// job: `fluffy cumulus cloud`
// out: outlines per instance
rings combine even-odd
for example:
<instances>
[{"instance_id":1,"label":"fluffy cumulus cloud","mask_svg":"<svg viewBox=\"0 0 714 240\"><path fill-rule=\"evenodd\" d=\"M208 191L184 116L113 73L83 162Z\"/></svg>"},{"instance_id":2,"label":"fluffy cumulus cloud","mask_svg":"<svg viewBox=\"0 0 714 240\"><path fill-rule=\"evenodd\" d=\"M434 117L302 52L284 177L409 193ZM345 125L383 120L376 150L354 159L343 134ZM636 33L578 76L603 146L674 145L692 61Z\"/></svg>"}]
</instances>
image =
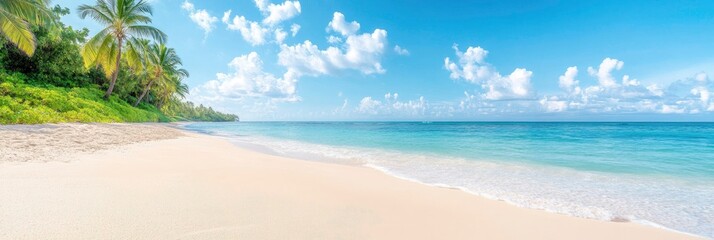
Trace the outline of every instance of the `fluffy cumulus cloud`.
<instances>
[{"instance_id":1,"label":"fluffy cumulus cloud","mask_svg":"<svg viewBox=\"0 0 714 240\"><path fill-rule=\"evenodd\" d=\"M238 15L232 16L232 10L225 11L222 20L228 30L238 31L244 40L254 46L261 45L272 41L269 39L274 39L276 44L282 44L288 35L286 31L279 24L293 18L301 13L301 5L299 1L288 1L278 4L270 3L266 0L255 0L256 6L265 17L262 21L253 21L248 19L244 16ZM301 25L293 24L289 27L293 37L296 35Z\"/></svg>"},{"instance_id":2,"label":"fluffy cumulus cloud","mask_svg":"<svg viewBox=\"0 0 714 240\"><path fill-rule=\"evenodd\" d=\"M278 55L280 65L284 66L295 73L314 76L334 73L334 71L348 69L357 70L365 74L373 74L385 72L381 64L381 58L384 53L387 42L387 31L382 29L376 29L371 33L358 33L359 27L359 23L355 22L347 23L341 13L336 12L328 26L327 30L339 33L342 37L334 37L335 41L330 41L333 45L325 49L321 49L310 41L307 40L302 43L294 45L281 44L281 49Z\"/></svg>"},{"instance_id":3,"label":"fluffy cumulus cloud","mask_svg":"<svg viewBox=\"0 0 714 240\"><path fill-rule=\"evenodd\" d=\"M290 28L291 35L293 36L293 37L297 35L297 34L301 28L301 26L297 24L292 24Z\"/></svg>"},{"instance_id":4,"label":"fluffy cumulus cloud","mask_svg":"<svg viewBox=\"0 0 714 240\"><path fill-rule=\"evenodd\" d=\"M567 106L568 102L560 100L557 96L553 96L549 97L543 97L539 102L544 108L545 112L562 112L566 110L567 110Z\"/></svg>"},{"instance_id":5,"label":"fluffy cumulus cloud","mask_svg":"<svg viewBox=\"0 0 714 240\"><path fill-rule=\"evenodd\" d=\"M283 30L279 28L274 31L274 34L276 42L281 43L284 41L287 36L287 33L283 31Z\"/></svg>"},{"instance_id":6,"label":"fluffy cumulus cloud","mask_svg":"<svg viewBox=\"0 0 714 240\"><path fill-rule=\"evenodd\" d=\"M490 100L517 99L526 98L531 95L531 89L530 80L532 76L532 72L522 68L516 68L510 75L503 77L499 76L497 79L489 81L482 86L489 89L484 95L485 98Z\"/></svg>"},{"instance_id":7,"label":"fluffy cumulus cloud","mask_svg":"<svg viewBox=\"0 0 714 240\"><path fill-rule=\"evenodd\" d=\"M346 22L343 14L339 12L335 12L333 15L333 19L329 22L327 30L331 30L341 34L343 36L348 36L353 35L360 29L360 24L355 21L350 22Z\"/></svg>"},{"instance_id":8,"label":"fluffy cumulus cloud","mask_svg":"<svg viewBox=\"0 0 714 240\"><path fill-rule=\"evenodd\" d=\"M672 100L669 103L682 109L689 113L710 112L714 112L714 99L712 99L711 95L714 90L714 80L710 79L705 73L700 73L689 78L676 81L672 83L666 88L662 90L664 92L663 96L675 99L676 101Z\"/></svg>"},{"instance_id":9,"label":"fluffy cumulus cloud","mask_svg":"<svg viewBox=\"0 0 714 240\"><path fill-rule=\"evenodd\" d=\"M257 8L262 12L268 11L267 10L267 9L269 2L268 0L254 0L255 3Z\"/></svg>"},{"instance_id":10,"label":"fluffy cumulus cloud","mask_svg":"<svg viewBox=\"0 0 714 240\"><path fill-rule=\"evenodd\" d=\"M191 20L199 26L203 30L205 34L207 34L212 31L215 26L215 24L218 20L218 18L209 14L205 9L196 9L194 5L188 1L184 1L181 7L185 10L189 12L189 16Z\"/></svg>"},{"instance_id":11,"label":"fluffy cumulus cloud","mask_svg":"<svg viewBox=\"0 0 714 240\"><path fill-rule=\"evenodd\" d=\"M263 8L267 13L267 17L263 18L263 23L270 26L273 26L283 21L293 18L301 13L301 5L299 1L286 1L281 4L271 4L267 5L267 8ZM261 9L260 5L258 9ZM263 2L259 4L264 4Z\"/></svg>"},{"instance_id":12,"label":"fluffy cumulus cloud","mask_svg":"<svg viewBox=\"0 0 714 240\"><path fill-rule=\"evenodd\" d=\"M465 52L461 52L456 44L453 47L457 57L457 61L453 61L448 57L444 59L444 66L450 73L450 78L457 80L460 79L475 84L479 84L484 92L481 97L488 100L510 100L527 99L532 98L531 79L533 73L523 68L516 68L513 72L506 76L501 75L493 66L485 61L489 52L481 47L468 47Z\"/></svg>"},{"instance_id":13,"label":"fluffy cumulus cloud","mask_svg":"<svg viewBox=\"0 0 714 240\"><path fill-rule=\"evenodd\" d=\"M243 16L235 16L231 21L231 10L227 10L222 17L222 21L227 25L227 29L232 30L239 31L244 40L248 42L252 45L261 45L265 43L271 30L262 26L257 22L248 20Z\"/></svg>"},{"instance_id":14,"label":"fluffy cumulus cloud","mask_svg":"<svg viewBox=\"0 0 714 240\"><path fill-rule=\"evenodd\" d=\"M579 86L579 81L575 79L578 73L578 69L576 65L572 67L568 67L565 73L559 77L559 84L560 88L561 88L569 93L573 94L577 94L581 92L581 90Z\"/></svg>"},{"instance_id":15,"label":"fluffy cumulus cloud","mask_svg":"<svg viewBox=\"0 0 714 240\"><path fill-rule=\"evenodd\" d=\"M424 97L422 96L415 100L401 101L398 93L386 93L383 100L374 99L370 96L362 98L355 110L358 113L364 114L394 116L423 116L428 108L428 105Z\"/></svg>"},{"instance_id":16,"label":"fluffy cumulus cloud","mask_svg":"<svg viewBox=\"0 0 714 240\"><path fill-rule=\"evenodd\" d=\"M261 98L267 98L274 101L298 101L300 100L296 93L296 84L297 80L294 75L288 72L281 77L276 76L263 70L263 63L259 56L256 52L252 52L235 58L227 65L234 71L230 73L216 73L216 80L211 80L199 87L192 90L191 95L200 100L209 100L213 101L228 100L241 100L246 97Z\"/></svg>"},{"instance_id":17,"label":"fluffy cumulus cloud","mask_svg":"<svg viewBox=\"0 0 714 240\"><path fill-rule=\"evenodd\" d=\"M689 78L675 81L669 84L649 84L629 75L620 73L624 68L624 62L614 58L606 58L595 67L587 67L587 74L580 74L578 66L567 67L557 79L557 84L563 91L555 94L537 95L531 89L531 80L534 73L522 68L516 68L511 74L504 76L485 60L490 52L480 47L470 47L462 52L455 45L456 59L445 58L444 66L450 73L450 78L480 85L480 91L465 92L461 100L449 106L441 106L448 116L459 115L486 115L532 113L615 113L620 114L637 113L692 114L708 112L714 112L714 98L711 93L714 89L714 82L704 73L697 74ZM428 109L433 114L437 109Z\"/></svg>"},{"instance_id":18,"label":"fluffy cumulus cloud","mask_svg":"<svg viewBox=\"0 0 714 240\"><path fill-rule=\"evenodd\" d=\"M400 47L402 46L396 45L395 45L394 49L395 53L397 53L399 55L406 56L410 54L410 53L407 49Z\"/></svg>"},{"instance_id":19,"label":"fluffy cumulus cloud","mask_svg":"<svg viewBox=\"0 0 714 240\"><path fill-rule=\"evenodd\" d=\"M361 113L377 114L378 113L377 108L381 106L382 105L381 101L375 100L371 98L373 97L366 97L362 98L357 108L357 111Z\"/></svg>"},{"instance_id":20,"label":"fluffy cumulus cloud","mask_svg":"<svg viewBox=\"0 0 714 240\"><path fill-rule=\"evenodd\" d=\"M301 12L298 1L287 1L282 4L271 4L267 1L255 0L256 5L266 17L262 22L249 20L239 15L233 15L231 10L226 11L221 20L226 24L227 29L238 31L245 40L253 45L259 45L275 41L279 45L278 64L285 69L283 75L277 75L263 71L263 63L258 54L254 52L237 57L228 64L232 71L228 73L217 73L215 79L191 90L191 99L200 102L213 102L231 100L244 102L253 99L267 99L270 103L300 101L296 88L298 79L303 76L316 76L332 74L342 70L354 70L364 74L378 74L386 72L380 62L387 46L387 30L376 29L371 32L360 33L360 25L355 21L347 22L340 12L333 14L333 18L327 25L327 35L334 34L335 41L326 48L321 48L307 40L301 43L290 45L283 42L291 35L295 36L301 28L298 24L289 25L289 32L278 23L284 21ZM388 99L378 100L367 98L361 100L356 110L347 110L348 100L344 99L340 112L364 113L379 112L399 112L420 113L426 108L426 102L423 97L416 100L402 101L398 99L398 94L393 94ZM281 16L272 16L277 13Z\"/></svg>"},{"instance_id":21,"label":"fluffy cumulus cloud","mask_svg":"<svg viewBox=\"0 0 714 240\"><path fill-rule=\"evenodd\" d=\"M615 80L612 75L612 71L622 69L624 62L615 59L609 58L605 58L602 62L597 70L592 67L588 67L588 73L593 76L597 77L599 84L603 87L613 87L617 85Z\"/></svg>"},{"instance_id":22,"label":"fluffy cumulus cloud","mask_svg":"<svg viewBox=\"0 0 714 240\"><path fill-rule=\"evenodd\" d=\"M707 111L714 111L714 106L710 97L710 89L714 89L714 83L704 74L698 74L690 78L676 81L665 87L655 84L644 84L640 81L625 74L620 77L616 77L615 71L623 69L624 62L613 58L605 58L600 64L598 68L588 67L588 74L594 79L596 84L581 87L580 82L577 78L578 70L575 66L567 68L565 72L559 79L559 84L564 94L543 97L539 102L545 112L582 111L596 113L659 113L669 114L696 113Z\"/></svg>"}]
</instances>

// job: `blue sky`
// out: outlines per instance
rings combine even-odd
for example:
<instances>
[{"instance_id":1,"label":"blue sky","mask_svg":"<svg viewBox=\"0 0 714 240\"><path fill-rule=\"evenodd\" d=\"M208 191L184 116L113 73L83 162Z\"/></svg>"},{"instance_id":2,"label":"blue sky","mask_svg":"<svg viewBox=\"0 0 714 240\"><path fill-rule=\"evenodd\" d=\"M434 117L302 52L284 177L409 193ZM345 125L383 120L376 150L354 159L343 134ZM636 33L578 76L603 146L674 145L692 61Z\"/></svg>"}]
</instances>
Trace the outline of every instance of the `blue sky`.
<instances>
[{"instance_id":1,"label":"blue sky","mask_svg":"<svg viewBox=\"0 0 714 240\"><path fill-rule=\"evenodd\" d=\"M293 1L265 0L217 1L153 0L155 25L169 35L168 45L177 49L191 75L187 81L191 89L189 100L209 105L217 109L238 114L244 120L612 120L711 121L714 117L714 43L714 1L583 1L329 1L325 0ZM95 32L100 28L90 20L80 20L74 10L80 4L94 1L59 0L54 2L74 11L63 21L77 27L86 27Z\"/></svg>"}]
</instances>

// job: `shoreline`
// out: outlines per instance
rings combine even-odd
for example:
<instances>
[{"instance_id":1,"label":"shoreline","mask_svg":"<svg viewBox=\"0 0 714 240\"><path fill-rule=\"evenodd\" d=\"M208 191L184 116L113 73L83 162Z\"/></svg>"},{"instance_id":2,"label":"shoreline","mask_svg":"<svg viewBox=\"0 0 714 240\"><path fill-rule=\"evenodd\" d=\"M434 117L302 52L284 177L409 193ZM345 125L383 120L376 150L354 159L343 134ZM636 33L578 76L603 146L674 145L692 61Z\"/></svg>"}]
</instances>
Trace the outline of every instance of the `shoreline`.
<instances>
[{"instance_id":1,"label":"shoreline","mask_svg":"<svg viewBox=\"0 0 714 240\"><path fill-rule=\"evenodd\" d=\"M394 178L411 182L430 187L456 190L478 197L494 201L503 202L515 207L542 211L551 214L555 214L570 217L600 221L605 222L628 223L632 223L665 230L694 237L703 238L703 236L670 228L644 219L633 219L617 216L607 219L579 216L571 214L543 208L535 208L521 205L515 202L493 196L472 191L465 187L439 183L428 183L415 178L401 175L381 166L368 163L349 162L339 161L328 157L320 160L308 159L310 157L304 156L295 156L288 154L281 154L270 148L259 144L252 143L248 141L237 141L228 136L218 135L182 128L184 127L179 125L178 129L201 135L218 138L233 143L237 148L277 157L288 158L293 160L311 162L367 168L378 171L384 174Z\"/></svg>"},{"instance_id":2,"label":"shoreline","mask_svg":"<svg viewBox=\"0 0 714 240\"><path fill-rule=\"evenodd\" d=\"M214 228L206 228L190 236L224 238L239 236L243 233L256 233L255 238L268 238L284 234L296 233L304 238L331 236L344 237L346 233L357 234L371 238L428 238L432 236L454 239L481 237L511 239L524 238L567 238L664 239L700 238L694 235L663 228L657 228L634 222L622 223L580 218L534 209L523 208L498 200L494 200L456 188L446 188L399 177L369 166L354 166L297 159L270 155L239 147L221 137L192 131L165 124L165 128L179 129L183 136L160 140L151 140L117 146L90 153L80 153L67 162L20 163L9 165L0 164L0 178L19 185L30 185L30 189L0 183L0 192L29 191L24 195L0 197L0 201L10 203L11 207L0 207L0 219L39 220L12 210L12 206L22 208L34 207L49 208L42 203L24 199L47 187L37 183L59 174L63 181L69 179L82 186L85 180L95 180L102 185L106 179L89 171L76 171L100 169L116 178L109 185L126 187L128 192L137 193L130 188L140 183L134 177L166 181L161 176L181 175L167 182L203 186L191 188L171 185L181 192L208 192L207 197L191 196L200 200L217 203L203 206L203 210L212 209L219 217L198 210L186 216L202 219ZM271 235L267 232L242 229L214 229L220 225L248 220L222 212L239 213L238 209L251 212L253 217L278 218L287 232ZM125 237L136 238L152 238L177 237L179 233L199 227L196 221L181 219L179 224L153 226L162 229L158 235L140 231ZM137 205L152 205L176 194L172 192L147 198L137 197L116 205L100 206L99 210L109 213L119 210L130 210ZM81 194L87 192L112 193L113 189L77 188L71 184L52 190L61 197L68 190ZM13 236L35 236L12 227L15 223L0 220L0 231ZM246 201L252 197L267 201L284 201L277 205L290 216L282 216L258 202ZM195 204L178 198L178 205L163 210L193 209ZM54 236L62 230L44 232L53 236L80 237L92 232L68 232ZM137 187L144 190L167 190L162 185ZM148 214L145 218L156 220L154 224L170 218ZM304 226L304 221L318 223L309 231L296 226ZM264 220L242 222L260 229ZM49 216L60 219L72 216L70 212ZM420 198L406 197L394 192L409 193ZM413 233L393 232L401 227ZM204 170L220 171L220 177ZM338 224L325 221L326 217L342 223ZM326 211L318 207L317 203L334 211ZM109 230L95 234L114 235ZM229 199L235 201L221 201L216 195ZM236 206L235 202L245 203L244 207ZM145 156L158 156L162 161ZM85 220L97 220L98 215ZM248 172L245 168L262 171ZM224 191L207 191L216 188ZM191 155L204 157L192 159ZM128 224L120 221L113 224Z\"/></svg>"},{"instance_id":3,"label":"shoreline","mask_svg":"<svg viewBox=\"0 0 714 240\"><path fill-rule=\"evenodd\" d=\"M365 138L354 139L354 143L339 142L331 144L328 138L318 136L310 137L290 137L280 138L281 134L275 131L285 130L291 133L309 134L309 131L285 129L279 125L276 130L270 125L247 125L235 128L209 125L202 127L200 123L193 126L185 126L188 130L225 138L239 147L272 155L313 162L319 162L353 166L366 166L397 178L431 186L459 189L467 193L488 199L506 202L517 207L532 209L568 216L611 222L629 222L697 236L713 236L706 222L712 218L706 215L708 202L694 202L706 198L696 197L698 193L710 193L707 189L688 187L677 179L669 177L652 177L645 174L623 174L596 171L592 172L530 163L482 160L472 161L467 157L419 152L403 152L393 147L365 146ZM644 193L638 194L638 187L645 189ZM377 132L377 141L384 141ZM684 211L684 209L694 210L701 209L701 211ZM327 134L332 137L341 137Z\"/></svg>"},{"instance_id":4,"label":"shoreline","mask_svg":"<svg viewBox=\"0 0 714 240\"><path fill-rule=\"evenodd\" d=\"M569 217L592 220L603 222L623 223L632 224L636 224L660 229L697 238L705 239L705 237L694 234L666 227L656 223L642 219L631 219L616 217L609 220L575 216L565 213L539 208L531 208L506 200L491 196L486 195L471 191L464 187L454 186L443 184L432 184L421 181L417 179L401 176L378 166L365 166L365 167L379 171L391 177L435 188L440 188L452 190L456 190L481 198L493 201L504 202L514 207L535 210L544 212L550 214L554 214Z\"/></svg>"}]
</instances>

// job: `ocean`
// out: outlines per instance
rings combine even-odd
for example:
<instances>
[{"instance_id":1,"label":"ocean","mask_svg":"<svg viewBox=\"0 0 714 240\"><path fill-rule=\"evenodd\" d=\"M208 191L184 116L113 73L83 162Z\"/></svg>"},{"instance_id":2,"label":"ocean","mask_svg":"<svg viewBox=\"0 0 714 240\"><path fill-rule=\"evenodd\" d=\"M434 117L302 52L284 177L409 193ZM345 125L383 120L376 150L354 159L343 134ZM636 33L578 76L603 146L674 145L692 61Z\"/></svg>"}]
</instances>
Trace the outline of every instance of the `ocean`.
<instances>
[{"instance_id":1,"label":"ocean","mask_svg":"<svg viewBox=\"0 0 714 240\"><path fill-rule=\"evenodd\" d=\"M611 221L631 221L714 238L714 123L562 123L540 122L240 122L236 123L193 123L183 126L189 130L226 137L236 144L268 153L301 159L371 167L394 176L436 186L456 188L484 197L505 201L518 206L580 217Z\"/></svg>"}]
</instances>

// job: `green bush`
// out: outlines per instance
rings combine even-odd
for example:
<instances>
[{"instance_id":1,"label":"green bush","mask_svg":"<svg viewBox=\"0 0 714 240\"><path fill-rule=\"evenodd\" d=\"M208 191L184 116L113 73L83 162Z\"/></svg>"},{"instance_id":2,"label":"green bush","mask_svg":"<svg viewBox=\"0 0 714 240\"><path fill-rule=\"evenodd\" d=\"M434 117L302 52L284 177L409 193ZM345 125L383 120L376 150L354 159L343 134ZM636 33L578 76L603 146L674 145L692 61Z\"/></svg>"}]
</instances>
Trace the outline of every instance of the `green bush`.
<instances>
[{"instance_id":1,"label":"green bush","mask_svg":"<svg viewBox=\"0 0 714 240\"><path fill-rule=\"evenodd\" d=\"M0 124L26 124L72 122L151 122L168 121L169 119L156 109L151 106L133 107L124 101L115 97L111 98L107 101L102 98L103 92L95 87L79 87L69 88L49 86L36 86L23 83L21 79L16 76L0 73Z\"/></svg>"}]
</instances>

